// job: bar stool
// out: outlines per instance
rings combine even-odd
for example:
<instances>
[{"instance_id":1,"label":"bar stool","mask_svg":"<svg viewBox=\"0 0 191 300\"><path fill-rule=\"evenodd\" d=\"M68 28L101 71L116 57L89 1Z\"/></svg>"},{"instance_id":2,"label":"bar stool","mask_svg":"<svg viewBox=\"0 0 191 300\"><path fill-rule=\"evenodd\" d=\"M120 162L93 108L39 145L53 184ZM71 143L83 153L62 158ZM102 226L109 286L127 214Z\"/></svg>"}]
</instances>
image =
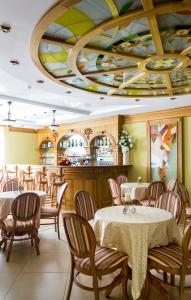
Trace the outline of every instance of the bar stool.
<instances>
[{"instance_id":1,"label":"bar stool","mask_svg":"<svg viewBox=\"0 0 191 300\"><path fill-rule=\"evenodd\" d=\"M34 178L32 176L32 172L30 171L31 172L27 172L24 170L19 170L18 173L19 183L23 186L24 190L26 188L27 190L31 189L32 190L34 189L35 183Z\"/></svg>"},{"instance_id":2,"label":"bar stool","mask_svg":"<svg viewBox=\"0 0 191 300\"><path fill-rule=\"evenodd\" d=\"M47 174L48 188L48 192L50 192L51 200L51 206L53 206L54 202L54 198L56 197L58 189L63 183L65 183L64 179L63 181L62 179L62 175L59 175L52 171L48 171Z\"/></svg>"},{"instance_id":3,"label":"bar stool","mask_svg":"<svg viewBox=\"0 0 191 300\"><path fill-rule=\"evenodd\" d=\"M47 175L41 171L36 171L34 175L35 187L35 189L37 189L41 191L42 189L42 191L46 191L47 193L48 188L48 184Z\"/></svg>"}]
</instances>

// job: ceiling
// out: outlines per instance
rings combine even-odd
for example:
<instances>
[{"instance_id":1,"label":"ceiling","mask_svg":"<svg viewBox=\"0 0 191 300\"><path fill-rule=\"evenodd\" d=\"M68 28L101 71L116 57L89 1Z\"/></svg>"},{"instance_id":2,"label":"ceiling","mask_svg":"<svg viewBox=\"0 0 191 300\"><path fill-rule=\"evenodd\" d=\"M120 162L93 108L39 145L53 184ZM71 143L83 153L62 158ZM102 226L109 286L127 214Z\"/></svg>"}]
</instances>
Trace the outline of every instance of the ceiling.
<instances>
[{"instance_id":1,"label":"ceiling","mask_svg":"<svg viewBox=\"0 0 191 300\"><path fill-rule=\"evenodd\" d=\"M188 10L191 6L191 1L135 0L106 0L60 1L46 0L42 1L34 0L1 0L0 24L7 24L11 26L11 30L8 34L0 31L0 120L7 117L8 106L7 101L12 101L11 116L19 120L18 127L39 128L49 125L52 119L52 110L56 108L56 123L64 123L117 114L128 115L158 110L191 105L191 65L190 61L191 49L191 14ZM13 65L10 60L17 60L20 64Z\"/></svg>"}]
</instances>

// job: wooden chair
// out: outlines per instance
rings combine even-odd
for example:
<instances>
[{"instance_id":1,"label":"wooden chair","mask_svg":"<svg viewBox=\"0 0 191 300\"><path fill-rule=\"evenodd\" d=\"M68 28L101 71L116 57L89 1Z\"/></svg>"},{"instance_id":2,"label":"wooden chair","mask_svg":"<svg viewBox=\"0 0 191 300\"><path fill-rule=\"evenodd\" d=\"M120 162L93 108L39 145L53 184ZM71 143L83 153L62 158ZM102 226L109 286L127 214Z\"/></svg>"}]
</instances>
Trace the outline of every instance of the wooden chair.
<instances>
[{"instance_id":1,"label":"wooden chair","mask_svg":"<svg viewBox=\"0 0 191 300\"><path fill-rule=\"evenodd\" d=\"M100 247L96 246L96 242L95 235L92 228L88 222L80 216L73 213L63 213L63 219L64 227L66 235L70 250L71 257L71 261L70 278L69 285L66 297L66 300L69 300L70 298L73 282L79 287L89 291L93 291L95 296L95 300L99 300L99 291L106 290L106 295L108 298L113 288L122 282L123 298L121 299L128 299L127 290L128 268L127 263L128 257L124 253L108 248ZM121 269L120 275L117 275L111 283L105 286L99 287L98 284L98 278L111 273L119 269ZM79 281L78 276L80 273L85 275L92 276L93 287L86 286ZM74 272L75 268L77 272L76 276Z\"/></svg>"},{"instance_id":2,"label":"wooden chair","mask_svg":"<svg viewBox=\"0 0 191 300\"><path fill-rule=\"evenodd\" d=\"M36 189L44 191L47 191L48 193L48 182L46 174L45 174L41 171L37 171L34 173L35 189Z\"/></svg>"},{"instance_id":3,"label":"wooden chair","mask_svg":"<svg viewBox=\"0 0 191 300\"><path fill-rule=\"evenodd\" d=\"M123 175L119 175L116 180L119 185L119 186L123 183L127 183L128 181L128 180L127 176Z\"/></svg>"},{"instance_id":4,"label":"wooden chair","mask_svg":"<svg viewBox=\"0 0 191 300\"><path fill-rule=\"evenodd\" d=\"M23 186L24 190L26 188L27 190L31 189L32 190L34 189L35 183L34 178L32 172L28 172L24 170L20 170L18 171L18 175L19 183Z\"/></svg>"},{"instance_id":5,"label":"wooden chair","mask_svg":"<svg viewBox=\"0 0 191 300\"><path fill-rule=\"evenodd\" d=\"M12 211L12 218L8 218L2 222L2 227L3 225L2 231L4 247L3 250L6 250L7 243L8 239L10 242L7 257L7 261L9 261L13 243L15 241L19 241L24 240L31 239L31 243L33 246L33 239L34 239L37 255L40 254L38 245L38 241L36 221L40 206L40 200L39 196L35 193L30 192L26 192L16 197L12 204L11 213ZM28 237L22 238L15 238L15 236L22 236L24 235L28 235Z\"/></svg>"},{"instance_id":6,"label":"wooden chair","mask_svg":"<svg viewBox=\"0 0 191 300\"><path fill-rule=\"evenodd\" d=\"M155 181L151 183L150 184L147 189L147 199L145 200L139 200L140 203L145 206L155 206L156 199L157 200L158 200L162 193L166 192L166 187L164 183L165 182L159 181Z\"/></svg>"},{"instance_id":7,"label":"wooden chair","mask_svg":"<svg viewBox=\"0 0 191 300\"><path fill-rule=\"evenodd\" d=\"M119 185L114 179L110 178L109 180L108 178L108 182L110 191L112 198L112 204L115 205L121 205L124 200L125 200L124 197L121 197L121 190Z\"/></svg>"},{"instance_id":8,"label":"wooden chair","mask_svg":"<svg viewBox=\"0 0 191 300\"><path fill-rule=\"evenodd\" d=\"M175 178L173 178L169 180L166 186L166 190L170 192L173 192L175 190L177 179Z\"/></svg>"},{"instance_id":9,"label":"wooden chair","mask_svg":"<svg viewBox=\"0 0 191 300\"><path fill-rule=\"evenodd\" d=\"M176 221L176 223L178 223L180 218L182 207L181 200L178 194L174 192L164 192L166 193L162 194L158 200L156 200L155 205L156 208L160 208L168 211L172 213L173 216Z\"/></svg>"},{"instance_id":10,"label":"wooden chair","mask_svg":"<svg viewBox=\"0 0 191 300\"><path fill-rule=\"evenodd\" d=\"M9 180L4 184L3 188L3 192L12 191L24 190L23 189L23 187L19 185L18 181L16 180Z\"/></svg>"},{"instance_id":11,"label":"wooden chair","mask_svg":"<svg viewBox=\"0 0 191 300\"><path fill-rule=\"evenodd\" d=\"M54 224L55 226L55 232L57 229L58 235L58 239L60 239L60 233L59 222L60 212L62 205L65 191L66 191L68 184L69 183L64 183L59 189L57 193L57 208L49 207L42 207L40 213L40 218L43 219L49 219L54 221L51 223L43 223L40 225L47 225Z\"/></svg>"},{"instance_id":12,"label":"wooden chair","mask_svg":"<svg viewBox=\"0 0 191 300\"><path fill-rule=\"evenodd\" d=\"M64 184L64 182L66 181L62 180L62 176L61 175L57 175L55 172L49 171L47 173L48 188L48 192L50 192L51 198L51 205L52 207L54 203L54 199L55 195L57 195L58 188L63 184Z\"/></svg>"},{"instance_id":13,"label":"wooden chair","mask_svg":"<svg viewBox=\"0 0 191 300\"><path fill-rule=\"evenodd\" d=\"M165 294L164 287L169 286L169 285L173 287L178 287L179 291L179 300L183 300L184 289L191 288L191 286L185 288L185 279L186 275L191 275L191 265L190 246L189 246L191 239L191 224L189 224L187 228L183 237L181 246L172 243L166 246L158 247L149 250L148 255L148 269L150 270L154 269L161 270L164 272L171 274L171 279L170 283L167 281L163 281L157 278L153 275L149 274L148 279L153 282L153 285L158 288L161 293L162 291L164 296ZM175 285L174 279L175 275L179 275L179 286ZM160 289L162 285L163 289Z\"/></svg>"},{"instance_id":14,"label":"wooden chair","mask_svg":"<svg viewBox=\"0 0 191 300\"><path fill-rule=\"evenodd\" d=\"M185 225L189 222L190 224L191 220L191 210L189 198L189 194L187 189L185 185L183 183L179 182L177 182L176 184L177 190L177 192L181 199L185 210L184 226L185 228Z\"/></svg>"},{"instance_id":15,"label":"wooden chair","mask_svg":"<svg viewBox=\"0 0 191 300\"><path fill-rule=\"evenodd\" d=\"M75 206L76 214L80 215L82 217L86 220L89 221L93 219L97 210L97 206L95 201L93 200L91 195L89 192L83 191L77 191L75 195Z\"/></svg>"}]
</instances>

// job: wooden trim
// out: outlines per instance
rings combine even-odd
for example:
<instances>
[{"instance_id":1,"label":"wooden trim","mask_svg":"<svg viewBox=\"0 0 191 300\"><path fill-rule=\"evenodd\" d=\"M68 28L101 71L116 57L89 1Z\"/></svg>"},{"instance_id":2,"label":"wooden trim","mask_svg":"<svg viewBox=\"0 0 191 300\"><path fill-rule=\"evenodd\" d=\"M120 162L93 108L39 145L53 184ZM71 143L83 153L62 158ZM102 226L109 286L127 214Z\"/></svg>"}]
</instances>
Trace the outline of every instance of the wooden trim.
<instances>
[{"instance_id":1,"label":"wooden trim","mask_svg":"<svg viewBox=\"0 0 191 300\"><path fill-rule=\"evenodd\" d=\"M191 116L191 106L187 106L185 107L180 107L172 109L155 111L151 112L144 113L132 115L127 115L123 118L125 118L124 122L127 124L130 123L145 122L153 120L160 120L166 118L173 118L182 117Z\"/></svg>"},{"instance_id":2,"label":"wooden trim","mask_svg":"<svg viewBox=\"0 0 191 300\"><path fill-rule=\"evenodd\" d=\"M32 129L28 128L23 128L9 127L9 131L11 132L15 132L30 133L37 133L37 130Z\"/></svg>"},{"instance_id":3,"label":"wooden trim","mask_svg":"<svg viewBox=\"0 0 191 300\"><path fill-rule=\"evenodd\" d=\"M147 124L147 158L148 156L147 163L147 178L148 182L154 181L153 180L151 177L151 135L150 128L151 130L151 125L163 124L176 123L177 127L177 137L176 135L177 141L177 179L182 182L183 178L183 168L182 170L183 165L182 160L183 162L182 151L182 146L183 142L182 137L183 137L182 132L182 117L178 118L174 118L164 119L153 121L148 121Z\"/></svg>"}]
</instances>

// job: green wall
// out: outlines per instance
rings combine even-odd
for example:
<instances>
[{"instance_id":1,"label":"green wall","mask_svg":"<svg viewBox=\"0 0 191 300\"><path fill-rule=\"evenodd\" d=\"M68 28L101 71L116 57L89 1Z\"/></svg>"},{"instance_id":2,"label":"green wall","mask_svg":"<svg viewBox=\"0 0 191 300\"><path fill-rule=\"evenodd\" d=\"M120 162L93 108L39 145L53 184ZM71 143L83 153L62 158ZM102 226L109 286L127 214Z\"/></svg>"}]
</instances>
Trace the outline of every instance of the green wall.
<instances>
[{"instance_id":1,"label":"green wall","mask_svg":"<svg viewBox=\"0 0 191 300\"><path fill-rule=\"evenodd\" d=\"M184 117L183 122L183 172L184 180L185 184L188 189L191 198L191 116L187 117Z\"/></svg>"},{"instance_id":2,"label":"green wall","mask_svg":"<svg viewBox=\"0 0 191 300\"><path fill-rule=\"evenodd\" d=\"M135 146L131 153L131 162L133 166L129 173L129 181L136 181L137 176L141 176L143 180L147 180L147 122L138 122L140 123L125 124L124 126L127 130L133 137ZM188 190L191 198L191 116L183 118L183 180Z\"/></svg>"},{"instance_id":3,"label":"green wall","mask_svg":"<svg viewBox=\"0 0 191 300\"><path fill-rule=\"evenodd\" d=\"M13 131L9 131L9 128L6 127L5 130L4 138L5 156L5 164L37 164L37 133L17 132Z\"/></svg>"},{"instance_id":4,"label":"green wall","mask_svg":"<svg viewBox=\"0 0 191 300\"><path fill-rule=\"evenodd\" d=\"M147 130L147 126L146 122L139 122L141 123L137 123L125 124L124 128L128 131L133 138L134 146L130 153L130 163L134 166L130 169L129 174L129 181L137 181L137 176L141 176L143 181L147 181Z\"/></svg>"}]
</instances>

